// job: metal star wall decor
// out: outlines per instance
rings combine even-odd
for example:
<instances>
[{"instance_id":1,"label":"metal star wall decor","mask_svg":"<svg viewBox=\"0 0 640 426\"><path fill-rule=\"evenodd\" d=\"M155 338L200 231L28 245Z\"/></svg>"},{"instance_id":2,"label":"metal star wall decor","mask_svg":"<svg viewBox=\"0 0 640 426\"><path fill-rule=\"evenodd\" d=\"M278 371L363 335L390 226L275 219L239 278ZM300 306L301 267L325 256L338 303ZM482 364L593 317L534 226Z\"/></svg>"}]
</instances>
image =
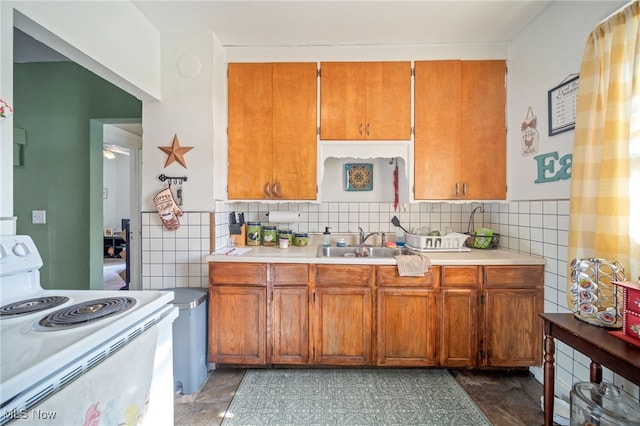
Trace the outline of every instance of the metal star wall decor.
<instances>
[{"instance_id":1,"label":"metal star wall decor","mask_svg":"<svg viewBox=\"0 0 640 426\"><path fill-rule=\"evenodd\" d=\"M165 163L164 168L176 161L180 164L185 168L187 168L186 162L183 156L192 149L195 147L181 147L176 133L175 133L171 147L157 147L168 155L168 157Z\"/></svg>"}]
</instances>

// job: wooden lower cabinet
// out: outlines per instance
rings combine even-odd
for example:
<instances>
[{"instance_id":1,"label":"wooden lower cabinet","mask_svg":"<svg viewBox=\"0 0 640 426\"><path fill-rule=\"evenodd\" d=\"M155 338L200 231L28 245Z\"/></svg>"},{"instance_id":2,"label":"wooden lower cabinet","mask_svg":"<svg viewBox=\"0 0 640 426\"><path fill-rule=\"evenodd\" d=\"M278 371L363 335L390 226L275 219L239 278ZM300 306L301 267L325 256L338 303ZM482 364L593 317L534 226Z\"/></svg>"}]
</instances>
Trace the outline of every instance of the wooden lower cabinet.
<instances>
[{"instance_id":1,"label":"wooden lower cabinet","mask_svg":"<svg viewBox=\"0 0 640 426\"><path fill-rule=\"evenodd\" d=\"M268 341L271 345L271 355L270 362L277 364L308 364L310 360L310 351L309 288L315 269L314 265L304 264L272 264L271 268L272 276L270 280L272 291L270 308L271 318L271 326L268 330L270 334Z\"/></svg>"},{"instance_id":2,"label":"wooden lower cabinet","mask_svg":"<svg viewBox=\"0 0 640 426\"><path fill-rule=\"evenodd\" d=\"M439 359L441 365L452 367L476 367L478 362L478 289L482 282L482 266L442 266L441 271L441 277L440 331L440 348Z\"/></svg>"},{"instance_id":3,"label":"wooden lower cabinet","mask_svg":"<svg viewBox=\"0 0 640 426\"><path fill-rule=\"evenodd\" d=\"M542 359L542 322L539 316L543 309L543 285L544 265L515 267L499 266L485 266L485 282L482 294L482 312L483 335L481 367L521 367L541 365Z\"/></svg>"},{"instance_id":4,"label":"wooden lower cabinet","mask_svg":"<svg viewBox=\"0 0 640 426\"><path fill-rule=\"evenodd\" d=\"M308 289L304 287L277 287L273 289L272 306L272 351L271 362L279 364L307 364L309 360L309 302Z\"/></svg>"},{"instance_id":5,"label":"wooden lower cabinet","mask_svg":"<svg viewBox=\"0 0 640 426\"><path fill-rule=\"evenodd\" d=\"M372 324L372 287L374 276L374 266L368 265L317 265L315 281L313 323L314 321L314 362L318 364L335 365L369 365L372 361L372 337L373 333Z\"/></svg>"},{"instance_id":6,"label":"wooden lower cabinet","mask_svg":"<svg viewBox=\"0 0 640 426\"><path fill-rule=\"evenodd\" d=\"M209 313L209 361L221 364L252 365L280 364L287 365L323 365L407 367L438 366L456 368L510 368L540 365L542 354L542 325L538 314L542 312L544 266L433 266L424 277L399 277L395 265L339 265L236 263L215 262L210 264Z\"/></svg>"},{"instance_id":7,"label":"wooden lower cabinet","mask_svg":"<svg viewBox=\"0 0 640 426\"><path fill-rule=\"evenodd\" d=\"M432 366L437 365L436 349L436 335L438 319L436 305L436 295L434 289L413 289L383 288L378 290L378 326L377 345L378 359L377 364L383 366Z\"/></svg>"},{"instance_id":8,"label":"wooden lower cabinet","mask_svg":"<svg viewBox=\"0 0 640 426\"><path fill-rule=\"evenodd\" d=\"M265 364L267 359L266 344L266 324L267 288L252 286L222 286L209 288L210 307L209 312L209 361L217 363L242 364Z\"/></svg>"},{"instance_id":9,"label":"wooden lower cabinet","mask_svg":"<svg viewBox=\"0 0 640 426\"><path fill-rule=\"evenodd\" d=\"M377 300L377 365L384 366L432 366L437 365L437 326L438 322L437 293L439 278L439 267L433 267L422 277L400 277L396 266L379 266L377 280L378 287Z\"/></svg>"}]
</instances>

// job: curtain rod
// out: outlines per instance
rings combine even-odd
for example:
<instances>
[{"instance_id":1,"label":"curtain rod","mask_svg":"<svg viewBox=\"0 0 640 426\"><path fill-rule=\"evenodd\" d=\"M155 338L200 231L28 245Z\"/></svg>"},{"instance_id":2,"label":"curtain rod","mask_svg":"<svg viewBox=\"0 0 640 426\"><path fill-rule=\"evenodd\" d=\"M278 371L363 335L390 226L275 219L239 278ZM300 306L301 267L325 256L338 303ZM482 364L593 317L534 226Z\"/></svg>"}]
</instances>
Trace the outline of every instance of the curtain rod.
<instances>
[{"instance_id":1,"label":"curtain rod","mask_svg":"<svg viewBox=\"0 0 640 426\"><path fill-rule=\"evenodd\" d=\"M600 25L606 22L614 16L624 10L638 0L631 0L613 12L604 19L597 24Z\"/></svg>"}]
</instances>

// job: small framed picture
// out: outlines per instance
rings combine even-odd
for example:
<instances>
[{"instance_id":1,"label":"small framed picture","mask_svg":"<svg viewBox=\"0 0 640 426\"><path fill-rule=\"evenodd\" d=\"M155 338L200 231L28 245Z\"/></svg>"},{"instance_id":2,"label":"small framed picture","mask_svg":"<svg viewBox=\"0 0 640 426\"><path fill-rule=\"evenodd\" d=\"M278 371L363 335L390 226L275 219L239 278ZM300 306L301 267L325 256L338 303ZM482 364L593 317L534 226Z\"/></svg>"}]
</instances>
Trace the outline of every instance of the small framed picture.
<instances>
[{"instance_id":1,"label":"small framed picture","mask_svg":"<svg viewBox=\"0 0 640 426\"><path fill-rule=\"evenodd\" d=\"M104 236L107 237L112 237L113 235L113 228L104 228Z\"/></svg>"},{"instance_id":2,"label":"small framed picture","mask_svg":"<svg viewBox=\"0 0 640 426\"><path fill-rule=\"evenodd\" d=\"M579 82L579 76L575 76L548 91L549 136L553 136L563 132L569 131L575 129L576 111Z\"/></svg>"}]
</instances>

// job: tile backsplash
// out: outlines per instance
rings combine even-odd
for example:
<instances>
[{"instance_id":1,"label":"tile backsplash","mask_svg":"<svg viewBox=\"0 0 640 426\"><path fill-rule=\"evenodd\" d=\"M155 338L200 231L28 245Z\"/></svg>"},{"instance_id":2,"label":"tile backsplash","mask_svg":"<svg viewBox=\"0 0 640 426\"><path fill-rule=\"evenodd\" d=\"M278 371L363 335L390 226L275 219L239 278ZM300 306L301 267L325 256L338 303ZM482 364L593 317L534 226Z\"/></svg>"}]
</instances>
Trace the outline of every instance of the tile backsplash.
<instances>
[{"instance_id":1,"label":"tile backsplash","mask_svg":"<svg viewBox=\"0 0 640 426\"><path fill-rule=\"evenodd\" d=\"M367 233L380 231L394 235L397 229L390 221L395 215L406 230L428 226L433 230L462 232L482 226L500 234L500 248L543 257L546 261L545 273L544 312L569 312L566 302L568 229L569 225L569 200L556 200L453 204L449 203L423 203L399 205L396 212L392 203L352 203L348 202L267 204L263 203L216 203L214 238L215 249L226 246L228 239L228 215L230 211L244 212L246 221L268 222L266 213L270 211L296 211L300 213L298 222L284 226L299 232L320 233L329 225L333 233L357 233L359 226ZM207 288L208 268L206 257L210 252L210 212L187 212L180 218L181 226L177 231L165 231L157 212L142 212L142 289L157 289L177 287ZM588 381L590 359L558 341L556 359L556 394L567 398L572 384L578 381ZM638 399L639 387L603 368L603 378L619 386L627 393ZM542 382L542 368L531 368L537 379ZM479 207L474 216L474 224L469 228L470 212Z\"/></svg>"}]
</instances>

